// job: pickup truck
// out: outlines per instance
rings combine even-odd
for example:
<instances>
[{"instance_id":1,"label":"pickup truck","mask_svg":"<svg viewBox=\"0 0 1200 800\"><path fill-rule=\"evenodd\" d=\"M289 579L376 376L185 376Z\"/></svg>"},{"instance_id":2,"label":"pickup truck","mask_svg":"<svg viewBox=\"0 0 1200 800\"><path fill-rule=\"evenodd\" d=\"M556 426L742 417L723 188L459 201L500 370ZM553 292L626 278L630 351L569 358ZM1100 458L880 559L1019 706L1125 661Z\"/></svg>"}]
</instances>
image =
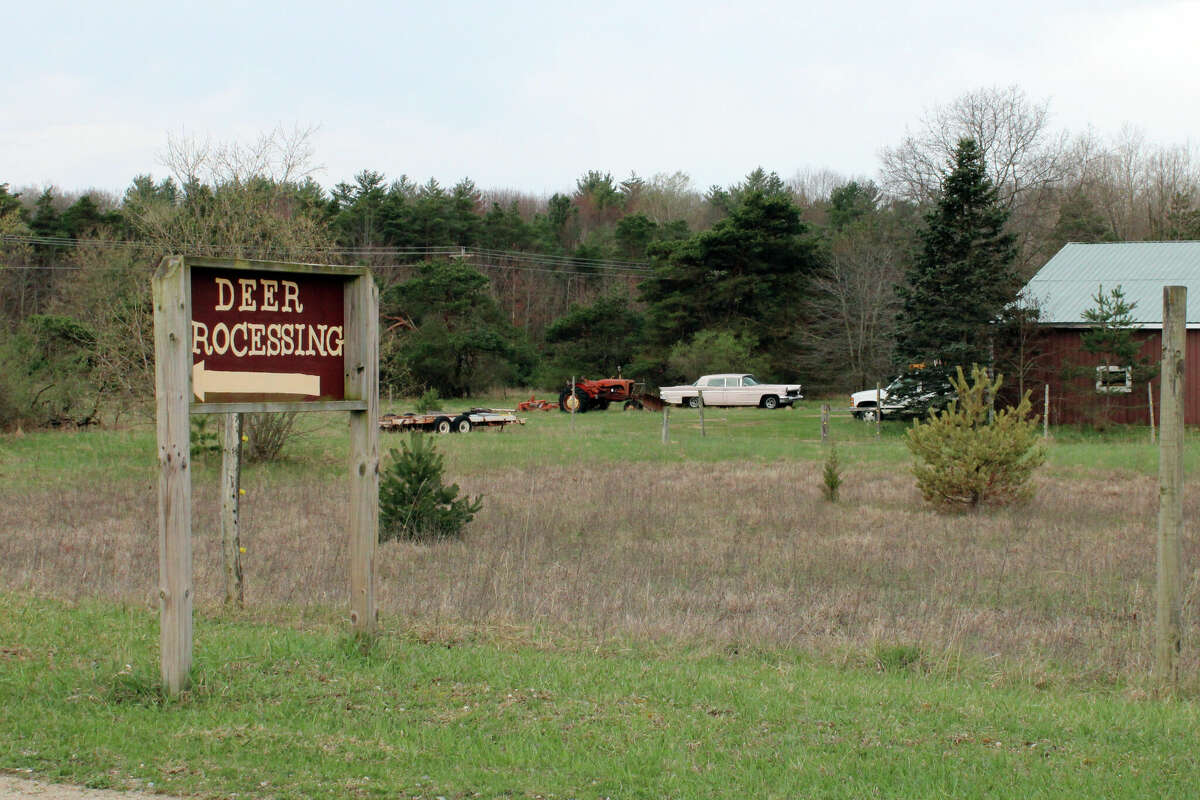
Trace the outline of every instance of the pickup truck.
<instances>
[{"instance_id":1,"label":"pickup truck","mask_svg":"<svg viewBox=\"0 0 1200 800\"><path fill-rule=\"evenodd\" d=\"M926 416L931 410L943 410L955 396L954 389L943 370L924 372L908 372L896 378L879 392L878 403L876 389L862 390L851 395L851 411L856 418L869 422L886 418L907 419Z\"/></svg>"}]
</instances>

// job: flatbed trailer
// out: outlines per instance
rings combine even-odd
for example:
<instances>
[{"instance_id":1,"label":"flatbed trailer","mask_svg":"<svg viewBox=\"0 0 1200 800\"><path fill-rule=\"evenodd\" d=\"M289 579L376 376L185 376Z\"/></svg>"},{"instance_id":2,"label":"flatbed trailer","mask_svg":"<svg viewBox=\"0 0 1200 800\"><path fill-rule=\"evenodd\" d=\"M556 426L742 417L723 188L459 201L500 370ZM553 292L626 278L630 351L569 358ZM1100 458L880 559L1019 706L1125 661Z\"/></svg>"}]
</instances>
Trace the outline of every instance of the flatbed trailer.
<instances>
[{"instance_id":1,"label":"flatbed trailer","mask_svg":"<svg viewBox=\"0 0 1200 800\"><path fill-rule=\"evenodd\" d=\"M458 414L449 414L442 412L422 414L411 413L399 414L382 414L379 419L379 426L382 432L424 431L442 434L451 433L466 433L477 428L490 427L504 428L509 425L524 425L525 420L516 416L510 409L473 408Z\"/></svg>"}]
</instances>

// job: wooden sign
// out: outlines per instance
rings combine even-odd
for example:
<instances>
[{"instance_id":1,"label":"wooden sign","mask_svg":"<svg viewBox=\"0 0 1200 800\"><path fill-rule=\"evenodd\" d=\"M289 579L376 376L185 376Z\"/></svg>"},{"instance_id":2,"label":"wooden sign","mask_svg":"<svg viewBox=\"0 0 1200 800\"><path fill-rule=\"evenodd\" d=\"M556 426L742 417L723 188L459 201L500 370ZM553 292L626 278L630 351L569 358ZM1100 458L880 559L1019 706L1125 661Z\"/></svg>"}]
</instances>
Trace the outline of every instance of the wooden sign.
<instances>
[{"instance_id":1,"label":"wooden sign","mask_svg":"<svg viewBox=\"0 0 1200 800\"><path fill-rule=\"evenodd\" d=\"M370 633L376 626L374 555L378 536L379 445L378 441L378 292L369 270L360 268L172 256L162 260L153 280L159 481L160 645L163 687L172 696L187 688L192 660L192 595L190 414L199 413L310 411L348 411L350 419L350 467L347 504L350 562L350 617L356 632Z\"/></svg>"},{"instance_id":2,"label":"wooden sign","mask_svg":"<svg viewBox=\"0 0 1200 800\"><path fill-rule=\"evenodd\" d=\"M191 299L192 391L197 402L296 401L343 400L344 359L345 345L344 302L345 278L319 274L282 274L270 271L207 269L193 266L190 278Z\"/></svg>"}]
</instances>

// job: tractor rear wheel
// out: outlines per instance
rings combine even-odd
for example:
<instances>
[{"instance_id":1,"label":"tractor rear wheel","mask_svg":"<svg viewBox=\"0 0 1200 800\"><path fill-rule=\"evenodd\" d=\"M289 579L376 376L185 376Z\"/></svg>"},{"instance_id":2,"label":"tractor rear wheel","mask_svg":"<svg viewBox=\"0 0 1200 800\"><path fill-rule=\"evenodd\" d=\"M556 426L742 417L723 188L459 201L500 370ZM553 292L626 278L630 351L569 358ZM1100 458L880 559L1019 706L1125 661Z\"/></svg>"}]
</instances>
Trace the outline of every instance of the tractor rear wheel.
<instances>
[{"instance_id":1,"label":"tractor rear wheel","mask_svg":"<svg viewBox=\"0 0 1200 800\"><path fill-rule=\"evenodd\" d=\"M573 392L569 387L560 393L559 402L559 407L562 412L569 413L585 413L588 407L588 399L586 394L577 388Z\"/></svg>"}]
</instances>

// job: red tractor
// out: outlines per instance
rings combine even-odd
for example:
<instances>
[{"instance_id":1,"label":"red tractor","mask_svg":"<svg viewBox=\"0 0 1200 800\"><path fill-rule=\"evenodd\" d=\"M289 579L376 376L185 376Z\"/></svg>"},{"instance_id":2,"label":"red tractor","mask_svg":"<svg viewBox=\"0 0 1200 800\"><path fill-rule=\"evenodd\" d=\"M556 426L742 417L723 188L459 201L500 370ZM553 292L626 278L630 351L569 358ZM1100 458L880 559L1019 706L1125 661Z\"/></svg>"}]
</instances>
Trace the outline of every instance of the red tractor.
<instances>
[{"instance_id":1,"label":"red tractor","mask_svg":"<svg viewBox=\"0 0 1200 800\"><path fill-rule=\"evenodd\" d=\"M644 385L636 383L632 380L619 378L596 380L583 380L575 382L574 386L568 385L559 393L559 407L561 411L569 413L582 413L592 409L605 410L613 403L623 403L623 410L650 408L654 410L662 410L661 400L644 392Z\"/></svg>"}]
</instances>

